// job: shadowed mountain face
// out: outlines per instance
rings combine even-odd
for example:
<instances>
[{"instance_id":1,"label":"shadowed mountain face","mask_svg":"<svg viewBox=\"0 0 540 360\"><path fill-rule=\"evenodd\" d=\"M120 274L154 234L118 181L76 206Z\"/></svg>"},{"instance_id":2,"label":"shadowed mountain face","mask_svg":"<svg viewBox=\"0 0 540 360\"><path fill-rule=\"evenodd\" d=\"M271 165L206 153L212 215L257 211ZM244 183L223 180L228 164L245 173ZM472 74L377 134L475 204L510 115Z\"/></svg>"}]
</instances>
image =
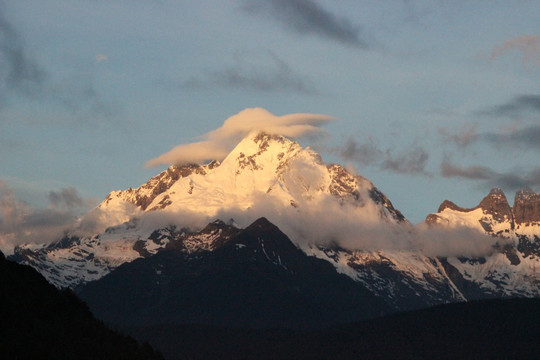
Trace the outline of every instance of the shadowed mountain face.
<instances>
[{"instance_id":1,"label":"shadowed mountain face","mask_svg":"<svg viewBox=\"0 0 540 360\"><path fill-rule=\"evenodd\" d=\"M323 260L307 256L293 245L286 235L265 219L261 218L226 241L218 237L214 241L217 247L211 251L185 252L177 243L149 258L137 260L123 265L113 272L97 281L89 283L80 291L80 296L88 302L95 315L108 322L124 325L172 323L194 323L232 327L262 328L266 327L311 328L368 318L391 312L390 308L383 299L376 297L352 279L336 272L332 265ZM228 227L222 223L218 223L213 226Z\"/></svg>"},{"instance_id":2,"label":"shadowed mountain face","mask_svg":"<svg viewBox=\"0 0 540 360\"><path fill-rule=\"evenodd\" d=\"M104 324L93 317L86 305L69 290L59 291L32 268L5 260L4 256L0 251L0 346L2 359L161 359L162 357L147 345L141 346L132 338L121 335L106 328Z\"/></svg>"},{"instance_id":3,"label":"shadowed mountain face","mask_svg":"<svg viewBox=\"0 0 540 360\"><path fill-rule=\"evenodd\" d=\"M161 349L166 357L171 360L190 358L211 359L402 359L537 359L540 353L538 338L540 334L540 299L510 299L506 300L492 300L444 305L433 308L313 331L307 331L276 329L256 330L187 325L180 326L171 324L143 326L131 329L131 333Z\"/></svg>"}]
</instances>

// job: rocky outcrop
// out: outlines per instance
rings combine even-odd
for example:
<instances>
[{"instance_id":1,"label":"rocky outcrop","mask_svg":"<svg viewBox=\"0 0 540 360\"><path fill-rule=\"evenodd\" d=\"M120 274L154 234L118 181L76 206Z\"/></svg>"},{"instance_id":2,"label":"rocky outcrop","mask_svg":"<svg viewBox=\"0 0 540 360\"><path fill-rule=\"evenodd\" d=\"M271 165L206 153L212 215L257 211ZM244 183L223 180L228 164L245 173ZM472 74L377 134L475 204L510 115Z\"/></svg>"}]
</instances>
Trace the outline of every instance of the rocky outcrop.
<instances>
[{"instance_id":1,"label":"rocky outcrop","mask_svg":"<svg viewBox=\"0 0 540 360\"><path fill-rule=\"evenodd\" d=\"M515 198L513 210L516 224L517 225L536 223L540 223L540 194L536 193L530 189L525 189L517 192Z\"/></svg>"},{"instance_id":2,"label":"rocky outcrop","mask_svg":"<svg viewBox=\"0 0 540 360\"><path fill-rule=\"evenodd\" d=\"M447 200L444 200L441 204L438 209L438 212L441 212L446 209L449 208L449 209L464 212L468 212L474 210L460 207L451 201Z\"/></svg>"},{"instance_id":3,"label":"rocky outcrop","mask_svg":"<svg viewBox=\"0 0 540 360\"><path fill-rule=\"evenodd\" d=\"M513 216L512 209L509 204L505 195L501 189L497 188L493 188L490 192L480 203L477 208L483 209L484 213L492 215L494 220L498 222L509 221L513 224Z\"/></svg>"},{"instance_id":4,"label":"rocky outcrop","mask_svg":"<svg viewBox=\"0 0 540 360\"><path fill-rule=\"evenodd\" d=\"M517 224L536 222L540 222L540 195L536 194L530 190L520 190L516 195L516 199L513 207L510 206L504 192L498 188L493 188L487 196L474 208L463 208L448 200L442 202L436 214L429 214L426 218L426 223L430 225L444 222L444 217L438 215L447 209L459 212L468 213L478 209L482 209L483 214L491 217L495 223L508 223L512 231ZM487 233L492 231L491 224L486 223L484 218L479 220Z\"/></svg>"}]
</instances>

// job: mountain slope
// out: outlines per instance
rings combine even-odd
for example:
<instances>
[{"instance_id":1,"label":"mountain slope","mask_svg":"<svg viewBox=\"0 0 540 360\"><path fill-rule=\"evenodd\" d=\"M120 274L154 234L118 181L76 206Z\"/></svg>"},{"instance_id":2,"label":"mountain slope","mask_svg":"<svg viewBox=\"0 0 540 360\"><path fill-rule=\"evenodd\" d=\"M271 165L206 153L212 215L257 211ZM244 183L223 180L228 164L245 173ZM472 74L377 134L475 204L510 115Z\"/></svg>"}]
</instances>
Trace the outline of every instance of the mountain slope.
<instances>
[{"instance_id":1,"label":"mountain slope","mask_svg":"<svg viewBox=\"0 0 540 360\"><path fill-rule=\"evenodd\" d=\"M200 249L189 254L184 244L171 242L168 248L149 258L136 260L123 265L100 280L86 284L80 291L80 296L86 301L97 316L109 322L124 325L156 324L165 323L178 324L193 323L233 327L256 328L264 327L311 328L368 318L393 311L384 299L375 296L361 285L346 276L338 274L328 262L307 256L293 245L289 238L266 219L260 218L244 230L235 231L223 223L214 223L223 233L236 233L227 239L221 236L215 238L213 251Z\"/></svg>"},{"instance_id":2,"label":"mountain slope","mask_svg":"<svg viewBox=\"0 0 540 360\"><path fill-rule=\"evenodd\" d=\"M63 240L47 245L17 247L11 259L34 267L58 287L80 288L114 271L120 266L135 260L144 267L157 266L175 247L186 262L199 265L196 254L203 253L206 260L212 258L211 252L221 249L227 241L258 218L264 216L286 234L296 248L307 256L324 261L333 267L333 271L350 278L373 296L380 297L394 311L416 309L443 303L502 296L540 296L540 278L536 269L538 264L540 204L537 195L529 191L518 193L514 207L510 207L502 191L496 189L474 209L463 209L448 201L443 202L438 213L429 215L426 221L431 227L449 229L444 237L438 238L441 233L412 226L381 192L368 179L353 175L341 166L324 164L317 153L281 136L254 132L242 140L221 163L215 161L205 165L172 166L137 189L113 192L97 207L81 218ZM453 240L474 249L480 234L488 243L479 256L449 257L446 253L429 255L422 249L426 243L443 242L443 247L453 247ZM216 219L227 220L227 229L216 223L205 226ZM422 242L419 247L417 239L423 237L435 237ZM149 290L155 279L149 275Z\"/></svg>"},{"instance_id":3,"label":"mountain slope","mask_svg":"<svg viewBox=\"0 0 540 360\"><path fill-rule=\"evenodd\" d=\"M540 296L540 195L536 194L530 190L522 190L517 192L513 208L509 205L505 195L500 189L494 188L475 208L469 209L461 208L449 201L443 201L437 213L428 215L426 222L435 227L455 228L464 227L478 230L491 236L500 238L499 248L491 256L478 258L452 257L443 261L446 270L453 282L464 288L463 292L469 299L474 298L507 296L519 296L536 297Z\"/></svg>"},{"instance_id":4,"label":"mountain slope","mask_svg":"<svg viewBox=\"0 0 540 360\"><path fill-rule=\"evenodd\" d=\"M6 260L0 251L0 345L3 359L127 359L161 359L160 355L147 346L140 346L132 339L109 330L92 316L87 307L70 291L60 291L50 284L31 267L21 265Z\"/></svg>"},{"instance_id":5,"label":"mountain slope","mask_svg":"<svg viewBox=\"0 0 540 360\"><path fill-rule=\"evenodd\" d=\"M232 217L246 226L260 216L271 216L276 224L290 233L294 231L302 232L306 229L297 229L305 219L332 214L332 210L340 211L349 216L396 226L408 224L401 213L393 207L387 197L365 178L353 175L338 164L325 165L317 153L281 136L253 132L238 144L221 164L215 161L205 165L172 166L137 189L111 192L99 206L80 219L75 226L63 239L48 245L23 245L15 248L12 260L33 266L57 287L74 287L100 278L125 262L154 254L166 245L168 238L157 241L150 236L156 231L165 231L174 223L185 229L199 230L207 223L217 218L228 219ZM301 240L302 234L290 234L295 241ZM313 230L311 236L317 235Z\"/></svg>"}]
</instances>

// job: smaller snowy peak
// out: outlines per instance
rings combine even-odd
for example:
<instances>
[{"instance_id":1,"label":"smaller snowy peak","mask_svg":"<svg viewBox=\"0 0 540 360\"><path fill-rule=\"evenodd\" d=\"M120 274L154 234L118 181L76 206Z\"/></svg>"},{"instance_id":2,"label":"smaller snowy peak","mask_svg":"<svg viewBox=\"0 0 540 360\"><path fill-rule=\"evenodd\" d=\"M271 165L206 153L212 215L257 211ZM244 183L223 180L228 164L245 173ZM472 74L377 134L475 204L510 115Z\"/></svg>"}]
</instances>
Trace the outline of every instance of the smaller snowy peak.
<instances>
[{"instance_id":1,"label":"smaller snowy peak","mask_svg":"<svg viewBox=\"0 0 540 360\"><path fill-rule=\"evenodd\" d=\"M483 198L477 207L471 208L463 208L448 200L446 200L440 205L437 213L433 214L429 214L426 218L427 225L461 226L470 227L493 234L498 234L507 233L514 229L514 218L512 210L503 191L498 188L493 188L487 196Z\"/></svg>"},{"instance_id":2,"label":"smaller snowy peak","mask_svg":"<svg viewBox=\"0 0 540 360\"><path fill-rule=\"evenodd\" d=\"M518 236L538 237L540 234L540 195L529 189L519 190L516 194L513 208L510 206L504 192L498 188L493 188L487 196L483 198L479 205L473 208L462 208L450 201L446 200L441 204L437 213L429 214L426 219L426 223L430 225L461 226L473 227L478 228L479 224L484 231L490 234L501 234L506 237L514 234Z\"/></svg>"},{"instance_id":3,"label":"smaller snowy peak","mask_svg":"<svg viewBox=\"0 0 540 360\"><path fill-rule=\"evenodd\" d=\"M220 165L220 162L215 160L205 165L194 164L176 165L172 165L167 169L151 179L146 183L135 189L131 188L121 191L114 191L109 194L101 206L105 208L116 198L132 204L142 210L156 210L148 208L157 196L169 190L174 183L180 179L187 177L193 174L205 175ZM165 208L166 204L163 203L160 205Z\"/></svg>"},{"instance_id":4,"label":"smaller snowy peak","mask_svg":"<svg viewBox=\"0 0 540 360\"><path fill-rule=\"evenodd\" d=\"M515 219L516 225L525 225L540 224L540 194L536 193L530 189L525 189L517 192L515 198L513 210L514 210Z\"/></svg>"}]
</instances>

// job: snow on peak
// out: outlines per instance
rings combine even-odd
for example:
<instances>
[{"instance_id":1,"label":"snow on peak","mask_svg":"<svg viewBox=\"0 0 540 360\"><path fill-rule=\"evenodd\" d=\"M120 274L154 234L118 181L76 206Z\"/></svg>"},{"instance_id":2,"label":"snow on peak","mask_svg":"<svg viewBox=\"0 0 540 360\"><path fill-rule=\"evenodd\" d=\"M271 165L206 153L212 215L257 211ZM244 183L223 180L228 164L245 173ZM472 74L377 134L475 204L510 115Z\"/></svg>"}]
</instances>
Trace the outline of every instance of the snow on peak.
<instances>
[{"instance_id":1,"label":"snow on peak","mask_svg":"<svg viewBox=\"0 0 540 360\"><path fill-rule=\"evenodd\" d=\"M221 162L213 161L207 164L190 164L170 167L137 188L111 192L102 203L80 219L68 241L56 243L45 249L26 254L19 251L18 255L29 263L40 263L45 272L49 271L56 284L69 286L100 277L122 263L156 251L167 245L152 235L157 229L186 228L197 231L214 219L233 219L242 228L264 215L297 242L323 242L346 236L351 243L357 240L359 231L365 228L376 232L377 226L382 224L389 232L406 221L386 197L369 180L352 174L343 167L336 164L326 165L315 151L283 136L261 132L250 132ZM206 241L191 241L193 249L201 248ZM85 258L89 265L77 270Z\"/></svg>"},{"instance_id":2,"label":"snow on peak","mask_svg":"<svg viewBox=\"0 0 540 360\"><path fill-rule=\"evenodd\" d=\"M428 215L426 222L430 224L436 224L453 227L458 226L464 226L478 229L489 234L494 234L503 235L506 237L514 237L526 234L523 229L527 227L526 233L529 236L535 235L540 236L540 195L529 189L520 190L516 193L515 198L514 207L510 206L504 193L500 188L493 188L487 196L482 199L478 206L468 209L462 208L447 200L442 203L437 213ZM530 227L537 228L534 230Z\"/></svg>"},{"instance_id":3,"label":"snow on peak","mask_svg":"<svg viewBox=\"0 0 540 360\"><path fill-rule=\"evenodd\" d=\"M361 206L371 202L378 208L382 217L400 221L404 220L403 216L393 208L388 199L365 178L354 176L341 166L336 164L328 165L324 164L319 154L308 147L304 148L297 143L283 136L260 131L253 131L243 138L221 163L215 161L205 165L194 165L172 166L137 189L112 192L99 207L105 214L110 208L115 220L124 220L148 211L161 210L174 212L187 211L212 217L216 216L221 210L232 209L245 210L266 201L283 207L316 206L328 198ZM123 207L129 210L123 218L118 215ZM135 209L126 204L135 205Z\"/></svg>"}]
</instances>

